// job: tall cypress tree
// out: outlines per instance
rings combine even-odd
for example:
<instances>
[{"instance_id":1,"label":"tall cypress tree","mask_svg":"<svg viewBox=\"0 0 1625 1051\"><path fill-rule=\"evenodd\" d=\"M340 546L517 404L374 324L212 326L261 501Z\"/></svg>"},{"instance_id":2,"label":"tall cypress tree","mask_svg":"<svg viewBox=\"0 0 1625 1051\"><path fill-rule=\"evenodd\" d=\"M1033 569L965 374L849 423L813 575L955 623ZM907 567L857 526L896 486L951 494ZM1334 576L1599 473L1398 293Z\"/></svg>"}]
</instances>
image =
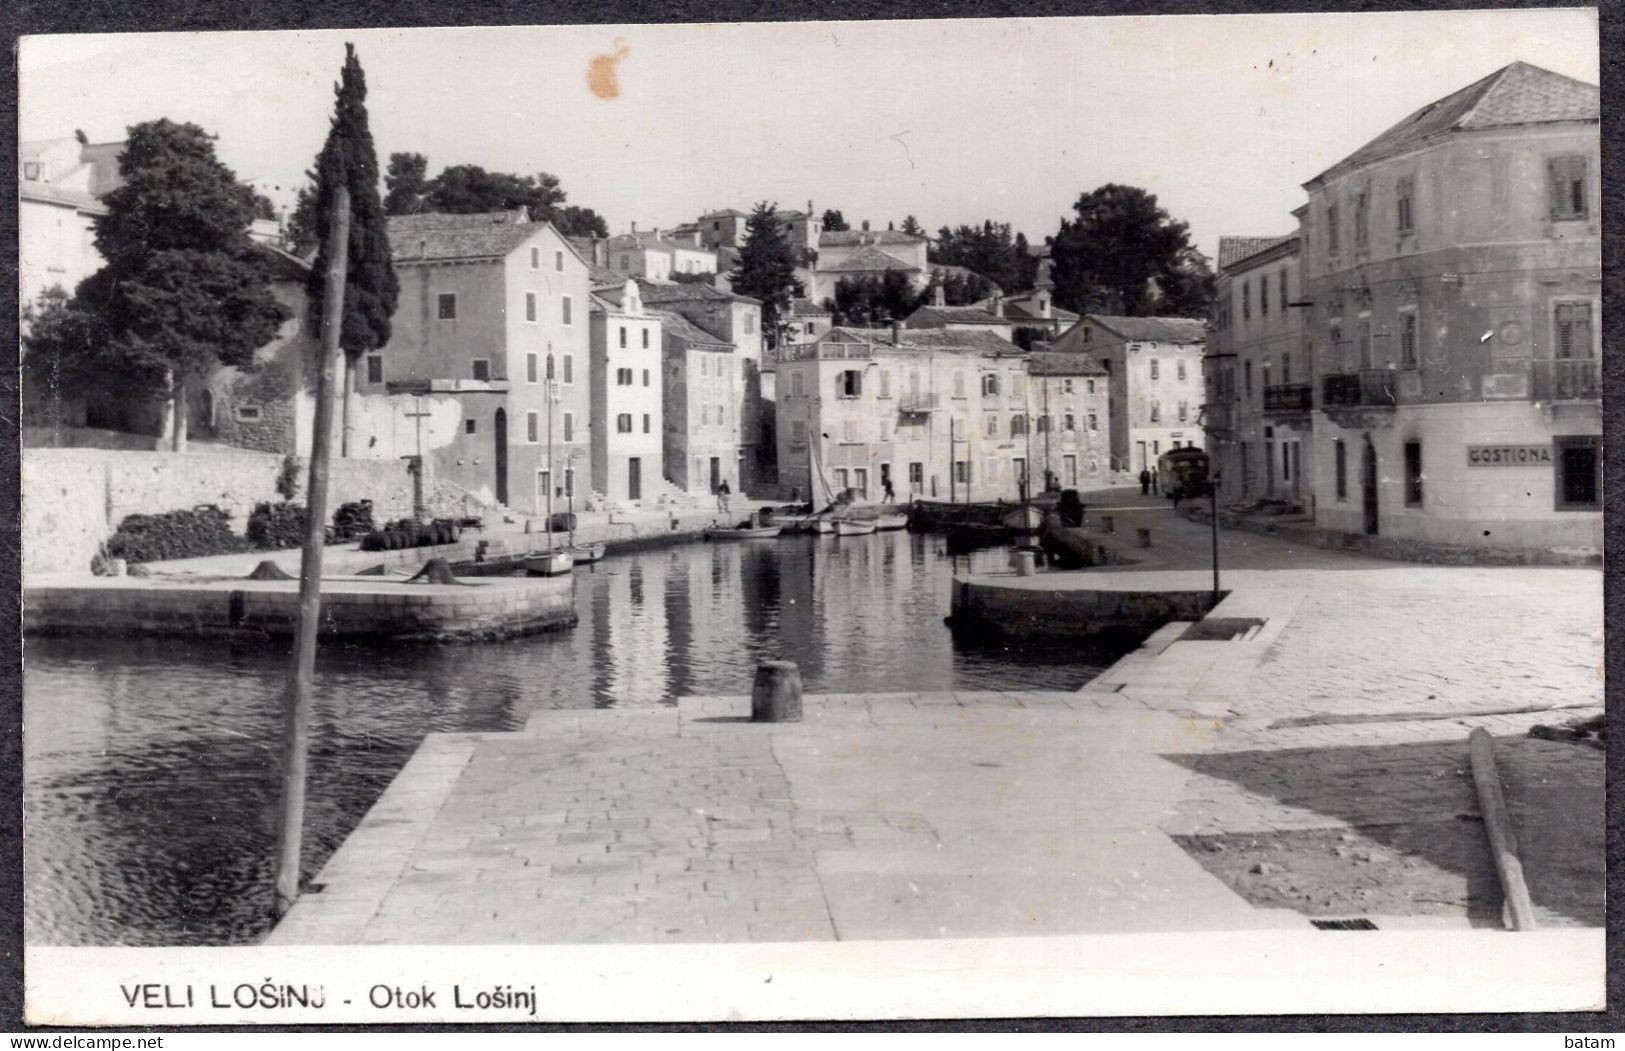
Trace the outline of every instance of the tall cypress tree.
<instances>
[{"instance_id":1,"label":"tall cypress tree","mask_svg":"<svg viewBox=\"0 0 1625 1051\"><path fill-rule=\"evenodd\" d=\"M352 44L346 44L346 59L336 92L336 105L329 135L315 162L316 186L315 218L318 246L307 288L313 325L319 328L324 295L332 201L338 186L348 186L351 201L346 288L340 341L345 360L342 455L349 455L349 436L355 365L362 354L384 347L391 335L391 319L399 295L399 283L393 268L385 214L379 194L379 170L365 105L366 89L364 74Z\"/></svg>"},{"instance_id":2,"label":"tall cypress tree","mask_svg":"<svg viewBox=\"0 0 1625 1051\"><path fill-rule=\"evenodd\" d=\"M801 286L794 276L795 254L775 215L776 204L762 202L757 205L747 221L746 239L740 250L740 266L729 276L733 292L758 299L762 304L763 330L771 339L773 348L779 344L784 317L789 315L791 297L800 294Z\"/></svg>"}]
</instances>

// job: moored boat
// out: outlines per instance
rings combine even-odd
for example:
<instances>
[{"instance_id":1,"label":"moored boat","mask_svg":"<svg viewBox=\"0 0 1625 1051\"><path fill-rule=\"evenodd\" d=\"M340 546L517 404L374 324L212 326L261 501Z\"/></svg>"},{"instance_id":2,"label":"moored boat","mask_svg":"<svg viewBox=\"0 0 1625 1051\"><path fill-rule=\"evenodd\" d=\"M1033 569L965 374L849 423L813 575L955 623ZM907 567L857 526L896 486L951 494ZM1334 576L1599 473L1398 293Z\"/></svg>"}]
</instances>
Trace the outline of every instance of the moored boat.
<instances>
[{"instance_id":1,"label":"moored boat","mask_svg":"<svg viewBox=\"0 0 1625 1051\"><path fill-rule=\"evenodd\" d=\"M605 551L605 545L600 542L578 544L566 549L576 565L595 563L603 558Z\"/></svg>"},{"instance_id":2,"label":"moored boat","mask_svg":"<svg viewBox=\"0 0 1625 1051\"><path fill-rule=\"evenodd\" d=\"M834 523L834 530L837 536L854 536L871 534L877 531L877 522L873 520L836 519Z\"/></svg>"},{"instance_id":3,"label":"moored boat","mask_svg":"<svg viewBox=\"0 0 1625 1051\"><path fill-rule=\"evenodd\" d=\"M778 524L767 526L735 527L709 527L703 533L708 540L741 540L773 538L778 536L782 527Z\"/></svg>"},{"instance_id":4,"label":"moored boat","mask_svg":"<svg viewBox=\"0 0 1625 1051\"><path fill-rule=\"evenodd\" d=\"M892 514L883 514L876 519L876 528L880 531L887 531L900 530L906 528L910 522L907 513L894 513Z\"/></svg>"},{"instance_id":5,"label":"moored boat","mask_svg":"<svg viewBox=\"0 0 1625 1051\"><path fill-rule=\"evenodd\" d=\"M528 575L537 576L555 576L569 573L573 567L574 561L570 552L566 548L533 554L525 559L525 567Z\"/></svg>"}]
</instances>

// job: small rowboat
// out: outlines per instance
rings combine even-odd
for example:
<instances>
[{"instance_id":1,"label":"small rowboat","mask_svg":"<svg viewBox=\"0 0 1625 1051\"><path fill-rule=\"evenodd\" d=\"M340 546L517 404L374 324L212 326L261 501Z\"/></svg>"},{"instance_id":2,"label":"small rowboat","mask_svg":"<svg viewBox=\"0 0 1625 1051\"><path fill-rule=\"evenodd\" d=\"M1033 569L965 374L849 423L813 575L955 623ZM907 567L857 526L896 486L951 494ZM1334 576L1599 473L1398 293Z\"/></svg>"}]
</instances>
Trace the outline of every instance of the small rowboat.
<instances>
[{"instance_id":1,"label":"small rowboat","mask_svg":"<svg viewBox=\"0 0 1625 1051\"><path fill-rule=\"evenodd\" d=\"M880 531L892 531L906 528L909 520L906 513L882 514L876 521L876 528Z\"/></svg>"},{"instance_id":2,"label":"small rowboat","mask_svg":"<svg viewBox=\"0 0 1625 1051\"><path fill-rule=\"evenodd\" d=\"M528 575L552 577L569 573L575 561L568 550L560 549L531 555L525 559L525 566Z\"/></svg>"},{"instance_id":3,"label":"small rowboat","mask_svg":"<svg viewBox=\"0 0 1625 1051\"><path fill-rule=\"evenodd\" d=\"M809 519L806 531L817 534L831 534L835 532L835 524L833 520L825 517L818 517Z\"/></svg>"},{"instance_id":4,"label":"small rowboat","mask_svg":"<svg viewBox=\"0 0 1625 1051\"><path fill-rule=\"evenodd\" d=\"M875 533L877 529L877 523L873 520L864 521L847 519L837 519L834 525L836 536L857 536Z\"/></svg>"},{"instance_id":5,"label":"small rowboat","mask_svg":"<svg viewBox=\"0 0 1625 1051\"><path fill-rule=\"evenodd\" d=\"M743 540L777 538L783 526L775 524L770 526L752 527L710 527L703 532L707 540Z\"/></svg>"},{"instance_id":6,"label":"small rowboat","mask_svg":"<svg viewBox=\"0 0 1625 1051\"><path fill-rule=\"evenodd\" d=\"M597 542L580 544L565 549L571 556L575 565L589 564L597 562L603 558L605 550L605 544Z\"/></svg>"}]
</instances>

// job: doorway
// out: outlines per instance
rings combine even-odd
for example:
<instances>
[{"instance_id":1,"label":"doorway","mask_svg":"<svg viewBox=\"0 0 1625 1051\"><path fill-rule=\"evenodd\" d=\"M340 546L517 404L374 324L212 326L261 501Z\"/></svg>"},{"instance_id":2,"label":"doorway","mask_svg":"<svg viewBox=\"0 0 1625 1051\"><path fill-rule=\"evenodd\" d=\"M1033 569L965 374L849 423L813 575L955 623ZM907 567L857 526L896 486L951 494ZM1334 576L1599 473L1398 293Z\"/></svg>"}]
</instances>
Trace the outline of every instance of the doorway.
<instances>
[{"instance_id":1,"label":"doorway","mask_svg":"<svg viewBox=\"0 0 1625 1051\"><path fill-rule=\"evenodd\" d=\"M722 478L720 468L720 457L710 457L709 462L710 484L710 489L713 493L717 491L720 486Z\"/></svg>"},{"instance_id":2,"label":"doorway","mask_svg":"<svg viewBox=\"0 0 1625 1051\"><path fill-rule=\"evenodd\" d=\"M1377 456L1368 436L1363 447L1362 463L1363 529L1367 535L1377 535L1379 527L1378 476Z\"/></svg>"},{"instance_id":3,"label":"doorway","mask_svg":"<svg viewBox=\"0 0 1625 1051\"><path fill-rule=\"evenodd\" d=\"M495 447L494 457L495 473L495 490L497 503L506 505L509 499L508 476L507 418L505 409L498 408L495 414L493 427Z\"/></svg>"},{"instance_id":4,"label":"doorway","mask_svg":"<svg viewBox=\"0 0 1625 1051\"><path fill-rule=\"evenodd\" d=\"M549 470L540 469L536 471L535 512L551 515L551 475Z\"/></svg>"},{"instance_id":5,"label":"doorway","mask_svg":"<svg viewBox=\"0 0 1625 1051\"><path fill-rule=\"evenodd\" d=\"M630 457L628 461L628 500L637 501L641 499L641 457Z\"/></svg>"},{"instance_id":6,"label":"doorway","mask_svg":"<svg viewBox=\"0 0 1625 1051\"><path fill-rule=\"evenodd\" d=\"M854 487L857 492L857 498L866 501L868 498L868 472L867 468L854 468Z\"/></svg>"}]
</instances>

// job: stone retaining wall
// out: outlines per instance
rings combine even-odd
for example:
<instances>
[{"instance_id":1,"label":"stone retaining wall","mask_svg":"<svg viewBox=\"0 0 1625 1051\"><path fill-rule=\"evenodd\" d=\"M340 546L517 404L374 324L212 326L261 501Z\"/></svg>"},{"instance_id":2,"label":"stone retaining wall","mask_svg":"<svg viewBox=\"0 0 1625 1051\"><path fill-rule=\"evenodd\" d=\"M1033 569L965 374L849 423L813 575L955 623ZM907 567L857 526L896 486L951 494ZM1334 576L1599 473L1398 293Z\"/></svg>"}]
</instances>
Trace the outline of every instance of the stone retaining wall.
<instances>
[{"instance_id":1,"label":"stone retaining wall","mask_svg":"<svg viewBox=\"0 0 1625 1051\"><path fill-rule=\"evenodd\" d=\"M1151 632L1172 621L1198 621L1214 607L1212 591L1103 590L1015 588L955 579L952 597L952 621L955 627L972 625L1018 636L1082 637L1106 632Z\"/></svg>"}]
</instances>

